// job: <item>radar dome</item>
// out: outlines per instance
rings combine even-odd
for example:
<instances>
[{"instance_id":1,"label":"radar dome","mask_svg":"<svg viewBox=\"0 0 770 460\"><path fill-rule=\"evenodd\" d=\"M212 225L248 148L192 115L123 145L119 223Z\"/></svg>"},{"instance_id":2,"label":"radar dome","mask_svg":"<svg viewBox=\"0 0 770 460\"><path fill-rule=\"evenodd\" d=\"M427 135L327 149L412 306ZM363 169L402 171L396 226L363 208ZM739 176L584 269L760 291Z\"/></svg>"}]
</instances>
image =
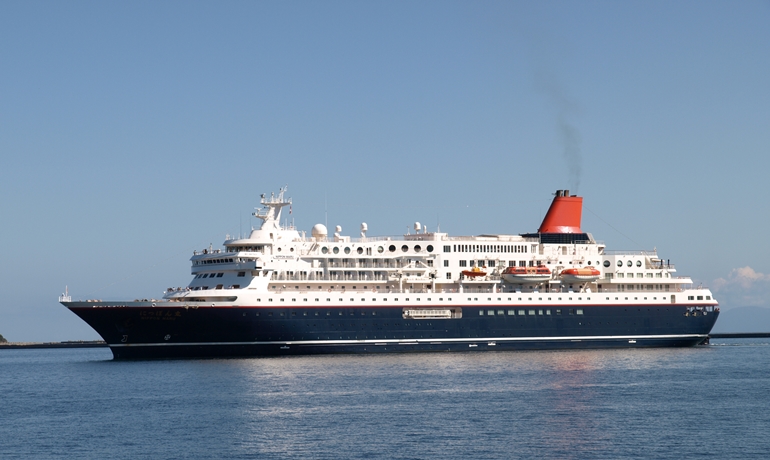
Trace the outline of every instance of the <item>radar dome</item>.
<instances>
[{"instance_id":1,"label":"radar dome","mask_svg":"<svg viewBox=\"0 0 770 460\"><path fill-rule=\"evenodd\" d=\"M311 232L313 237L317 239L321 239L325 238L328 234L327 229L324 225L319 223L319 224L314 225Z\"/></svg>"}]
</instances>

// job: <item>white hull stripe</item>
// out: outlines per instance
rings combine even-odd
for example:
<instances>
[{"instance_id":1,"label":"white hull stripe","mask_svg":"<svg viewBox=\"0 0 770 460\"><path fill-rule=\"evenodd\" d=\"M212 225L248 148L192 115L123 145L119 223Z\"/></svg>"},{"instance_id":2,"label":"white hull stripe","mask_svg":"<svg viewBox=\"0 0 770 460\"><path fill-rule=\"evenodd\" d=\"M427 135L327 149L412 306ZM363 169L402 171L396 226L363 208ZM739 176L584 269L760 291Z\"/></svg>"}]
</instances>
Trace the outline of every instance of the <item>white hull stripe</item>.
<instances>
[{"instance_id":1,"label":"white hull stripe","mask_svg":"<svg viewBox=\"0 0 770 460\"><path fill-rule=\"evenodd\" d=\"M335 340L282 341L227 342L195 342L177 343L171 342L149 343L121 343L109 344L110 347L137 347L160 346L211 346L246 345L404 345L458 343L511 342L557 342L569 341L573 342L611 340L615 341L628 340L683 339L707 338L709 334L674 334L670 335L586 336L546 337L497 337L469 339L465 338L458 338L400 339Z\"/></svg>"}]
</instances>

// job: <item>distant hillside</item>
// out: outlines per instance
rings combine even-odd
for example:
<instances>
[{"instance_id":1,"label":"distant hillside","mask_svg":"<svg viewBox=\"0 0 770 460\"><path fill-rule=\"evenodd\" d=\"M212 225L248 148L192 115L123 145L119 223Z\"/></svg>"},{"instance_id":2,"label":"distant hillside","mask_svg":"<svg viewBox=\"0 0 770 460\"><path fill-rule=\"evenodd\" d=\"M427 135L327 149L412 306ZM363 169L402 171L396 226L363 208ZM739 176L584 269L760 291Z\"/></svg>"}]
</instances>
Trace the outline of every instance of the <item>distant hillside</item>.
<instances>
[{"instance_id":1,"label":"distant hillside","mask_svg":"<svg viewBox=\"0 0 770 460\"><path fill-rule=\"evenodd\" d=\"M770 308L764 307L739 307L726 310L722 310L712 332L717 333L742 332L770 332Z\"/></svg>"}]
</instances>

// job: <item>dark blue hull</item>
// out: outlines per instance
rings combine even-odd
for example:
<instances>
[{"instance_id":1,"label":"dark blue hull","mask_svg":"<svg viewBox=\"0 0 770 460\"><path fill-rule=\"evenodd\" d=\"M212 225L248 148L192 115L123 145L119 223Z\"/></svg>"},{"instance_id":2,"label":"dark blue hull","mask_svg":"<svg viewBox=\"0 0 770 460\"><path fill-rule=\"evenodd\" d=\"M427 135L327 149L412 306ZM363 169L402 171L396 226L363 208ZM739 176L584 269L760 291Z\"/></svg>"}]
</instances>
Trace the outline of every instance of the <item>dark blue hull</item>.
<instances>
[{"instance_id":1,"label":"dark blue hull","mask_svg":"<svg viewBox=\"0 0 770 460\"><path fill-rule=\"evenodd\" d=\"M423 319L405 318L402 307L314 308L219 307L152 306L145 304L124 305L71 303L68 307L97 331L109 345L116 359L136 359L353 353L375 353L602 348L674 347L693 346L705 341L718 316L716 309L691 305L619 306L582 305L578 308L547 306L506 306L462 307L462 317L447 319Z\"/></svg>"}]
</instances>

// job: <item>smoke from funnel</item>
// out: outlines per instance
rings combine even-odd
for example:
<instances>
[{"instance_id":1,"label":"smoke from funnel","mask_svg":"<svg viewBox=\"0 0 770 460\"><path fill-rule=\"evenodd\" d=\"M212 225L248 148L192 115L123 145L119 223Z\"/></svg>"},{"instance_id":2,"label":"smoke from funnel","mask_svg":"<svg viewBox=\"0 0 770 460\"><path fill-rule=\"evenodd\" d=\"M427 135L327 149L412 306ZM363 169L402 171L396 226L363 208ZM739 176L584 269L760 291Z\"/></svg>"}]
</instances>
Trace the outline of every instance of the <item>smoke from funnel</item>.
<instances>
[{"instance_id":1,"label":"smoke from funnel","mask_svg":"<svg viewBox=\"0 0 770 460\"><path fill-rule=\"evenodd\" d=\"M558 126L564 150L563 153L568 168L570 189L577 193L579 189L581 176L582 162L580 147L580 134L578 130L574 125L567 121L561 113L558 117Z\"/></svg>"},{"instance_id":2,"label":"smoke from funnel","mask_svg":"<svg viewBox=\"0 0 770 460\"><path fill-rule=\"evenodd\" d=\"M557 114L556 119L556 126L563 149L563 156L566 163L569 180L570 189L577 193L579 188L582 171L582 159L580 147L581 141L581 136L577 127L569 120L569 116L579 111L578 104L569 96L564 88L557 81L552 72L541 67L536 71L535 80L535 87L548 97L555 106Z\"/></svg>"}]
</instances>

